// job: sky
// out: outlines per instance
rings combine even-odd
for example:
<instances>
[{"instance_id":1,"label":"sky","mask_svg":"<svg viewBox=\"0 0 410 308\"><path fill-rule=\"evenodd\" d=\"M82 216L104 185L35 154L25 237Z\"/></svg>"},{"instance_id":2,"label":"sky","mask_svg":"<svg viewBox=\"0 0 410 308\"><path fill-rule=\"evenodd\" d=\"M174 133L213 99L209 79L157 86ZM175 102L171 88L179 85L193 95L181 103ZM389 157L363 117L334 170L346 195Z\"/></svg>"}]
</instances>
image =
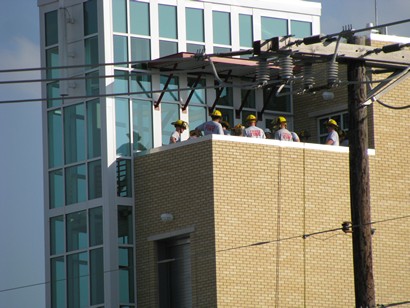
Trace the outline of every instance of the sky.
<instances>
[{"instance_id":1,"label":"sky","mask_svg":"<svg viewBox=\"0 0 410 308\"><path fill-rule=\"evenodd\" d=\"M44 289L45 277L44 273L43 196L41 107L40 102L16 103L0 103L0 307L14 308L29 307L41 308L45 306ZM9 69L40 67L39 50L39 20L36 0L2 0L2 7L0 13L0 81L40 78L38 72L15 75L1 71ZM338 33L345 26L350 25L355 29L362 29L370 22L381 24L393 22L410 18L410 0L322 0L321 33L326 34ZM18 85L0 84L0 102L10 100L40 98L39 84L22 83ZM388 29L388 34L393 35L410 36L409 22L400 26L393 26Z\"/></svg>"}]
</instances>

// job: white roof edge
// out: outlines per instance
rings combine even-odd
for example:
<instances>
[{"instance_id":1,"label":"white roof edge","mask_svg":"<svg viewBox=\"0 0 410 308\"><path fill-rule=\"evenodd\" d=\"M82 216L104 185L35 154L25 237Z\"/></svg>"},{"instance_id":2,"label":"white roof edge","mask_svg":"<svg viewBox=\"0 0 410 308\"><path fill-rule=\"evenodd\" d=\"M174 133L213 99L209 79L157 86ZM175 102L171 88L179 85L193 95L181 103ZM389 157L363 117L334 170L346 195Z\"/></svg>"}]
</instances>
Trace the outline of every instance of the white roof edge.
<instances>
[{"instance_id":1,"label":"white roof edge","mask_svg":"<svg viewBox=\"0 0 410 308\"><path fill-rule=\"evenodd\" d=\"M243 143L254 144L269 145L274 146L294 148L299 148L311 150L316 150L330 152L349 153L349 147L343 146L333 146L321 144L298 142L290 142L282 141L271 139L263 139L242 137L227 135L208 135L202 137L188 140L173 144L166 145L141 152L135 153L135 156L143 156L148 154L157 153L181 147L185 145L196 143L208 140L226 141ZM375 149L368 149L368 156L375 156Z\"/></svg>"},{"instance_id":2,"label":"white roof edge","mask_svg":"<svg viewBox=\"0 0 410 308\"><path fill-rule=\"evenodd\" d=\"M389 42L396 43L409 43L410 41L410 37L406 37L393 35L388 35L384 34L374 33L371 32L369 35L369 38L373 41Z\"/></svg>"}]
</instances>

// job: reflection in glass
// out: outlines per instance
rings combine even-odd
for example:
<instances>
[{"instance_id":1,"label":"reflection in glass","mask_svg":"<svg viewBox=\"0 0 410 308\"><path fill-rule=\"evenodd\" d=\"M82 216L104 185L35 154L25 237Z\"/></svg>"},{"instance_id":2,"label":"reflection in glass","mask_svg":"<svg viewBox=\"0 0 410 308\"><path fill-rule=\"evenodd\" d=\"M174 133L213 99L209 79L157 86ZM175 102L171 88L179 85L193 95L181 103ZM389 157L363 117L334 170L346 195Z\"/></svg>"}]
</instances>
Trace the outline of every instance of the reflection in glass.
<instances>
[{"instance_id":1,"label":"reflection in glass","mask_svg":"<svg viewBox=\"0 0 410 308\"><path fill-rule=\"evenodd\" d=\"M150 18L149 3L140 2L134 1L130 1L130 25L132 34L144 35L149 36L150 34Z\"/></svg>"},{"instance_id":2,"label":"reflection in glass","mask_svg":"<svg viewBox=\"0 0 410 308\"><path fill-rule=\"evenodd\" d=\"M120 288L119 286L120 292L120 302L129 303L134 303L134 287L133 264L133 253L131 248L119 248L119 280Z\"/></svg>"},{"instance_id":3,"label":"reflection in glass","mask_svg":"<svg viewBox=\"0 0 410 308\"><path fill-rule=\"evenodd\" d=\"M89 289L88 284L88 279L89 275L88 268L88 260L87 253L81 253L77 254L67 255L67 308L82 308L89 307L88 300Z\"/></svg>"},{"instance_id":4,"label":"reflection in glass","mask_svg":"<svg viewBox=\"0 0 410 308\"><path fill-rule=\"evenodd\" d=\"M64 253L64 216L62 215L60 216L50 218L50 254L53 255L60 254Z\"/></svg>"},{"instance_id":5,"label":"reflection in glass","mask_svg":"<svg viewBox=\"0 0 410 308\"><path fill-rule=\"evenodd\" d=\"M153 139L152 116L152 105L151 101L137 100L132 100L133 116L133 152L143 151L149 149L153 148Z\"/></svg>"},{"instance_id":6,"label":"reflection in glass","mask_svg":"<svg viewBox=\"0 0 410 308\"><path fill-rule=\"evenodd\" d=\"M239 14L239 24L240 30L239 28L240 38L240 46L247 47L252 47L253 43L253 31L252 20L252 16L250 15Z\"/></svg>"},{"instance_id":7,"label":"reflection in glass","mask_svg":"<svg viewBox=\"0 0 410 308\"><path fill-rule=\"evenodd\" d=\"M200 53L205 52L205 47L204 45L196 44L187 43L187 46L186 51L192 53Z\"/></svg>"},{"instance_id":8,"label":"reflection in glass","mask_svg":"<svg viewBox=\"0 0 410 308\"><path fill-rule=\"evenodd\" d=\"M219 97L217 104L218 105L229 106L233 106L233 95L232 88L226 87L225 86L222 90L222 92ZM218 87L215 91L219 91Z\"/></svg>"},{"instance_id":9,"label":"reflection in glass","mask_svg":"<svg viewBox=\"0 0 410 308\"><path fill-rule=\"evenodd\" d=\"M131 160L129 159L117 159L116 164L117 187L117 196L122 197L132 197L132 179L131 164Z\"/></svg>"},{"instance_id":10,"label":"reflection in glass","mask_svg":"<svg viewBox=\"0 0 410 308\"><path fill-rule=\"evenodd\" d=\"M149 60L151 59L151 55L150 40L148 39L131 37L131 61L140 61Z\"/></svg>"},{"instance_id":11,"label":"reflection in glass","mask_svg":"<svg viewBox=\"0 0 410 308\"><path fill-rule=\"evenodd\" d=\"M65 175L65 185L66 201L66 205L82 202L86 200L86 169L84 164L75 166L66 168Z\"/></svg>"},{"instance_id":12,"label":"reflection in glass","mask_svg":"<svg viewBox=\"0 0 410 308\"><path fill-rule=\"evenodd\" d=\"M272 88L265 88L264 91L264 102L269 96L269 101L268 101L266 106L266 110L275 111L286 112L290 113L291 111L291 95L276 96L275 94L278 88L274 87ZM290 89L288 88L284 88L281 93L285 93L290 91ZM274 91L273 95L269 92Z\"/></svg>"},{"instance_id":13,"label":"reflection in glass","mask_svg":"<svg viewBox=\"0 0 410 308\"><path fill-rule=\"evenodd\" d=\"M118 243L121 244L133 244L133 224L132 207L126 206L118 206Z\"/></svg>"},{"instance_id":14,"label":"reflection in glass","mask_svg":"<svg viewBox=\"0 0 410 308\"><path fill-rule=\"evenodd\" d=\"M89 163L88 164L88 188L89 200L90 200L102 197L102 175L101 164L101 160L96 160L98 161L93 161Z\"/></svg>"},{"instance_id":15,"label":"reflection in glass","mask_svg":"<svg viewBox=\"0 0 410 308\"><path fill-rule=\"evenodd\" d=\"M114 35L114 62L117 63L127 62L128 60L128 41L126 36L124 36ZM116 66L122 66L126 68L127 64L116 64Z\"/></svg>"},{"instance_id":16,"label":"reflection in glass","mask_svg":"<svg viewBox=\"0 0 410 308\"><path fill-rule=\"evenodd\" d=\"M97 207L89 210L89 217L90 247L103 244L103 216L102 207Z\"/></svg>"},{"instance_id":17,"label":"reflection in glass","mask_svg":"<svg viewBox=\"0 0 410 308\"><path fill-rule=\"evenodd\" d=\"M129 104L128 99L116 98L115 102L116 122L116 135L117 155L124 156L130 156L130 127Z\"/></svg>"},{"instance_id":18,"label":"reflection in glass","mask_svg":"<svg viewBox=\"0 0 410 308\"><path fill-rule=\"evenodd\" d=\"M59 83L57 82L47 83L47 98L48 98L47 102L47 106L48 108L57 107L61 106L62 101L60 95Z\"/></svg>"},{"instance_id":19,"label":"reflection in glass","mask_svg":"<svg viewBox=\"0 0 410 308\"><path fill-rule=\"evenodd\" d=\"M218 110L220 110L222 114L222 120L227 122L232 126L234 125L232 125L234 122L234 111L235 110L231 109L218 108Z\"/></svg>"},{"instance_id":20,"label":"reflection in glass","mask_svg":"<svg viewBox=\"0 0 410 308\"><path fill-rule=\"evenodd\" d=\"M63 150L62 137L63 133L62 122L62 118L61 109L50 111L48 113L48 121L47 125L48 129L48 154L49 166L50 168L60 166L63 164Z\"/></svg>"},{"instance_id":21,"label":"reflection in glass","mask_svg":"<svg viewBox=\"0 0 410 308\"><path fill-rule=\"evenodd\" d=\"M174 76L170 78L170 80L169 77L170 76L162 75L160 77L160 89L163 90L169 78L169 83L168 82L167 90L164 94L162 100L163 101L178 101L179 103L179 93L178 89L179 85L179 80L178 76ZM176 91L171 91L174 90Z\"/></svg>"},{"instance_id":22,"label":"reflection in glass","mask_svg":"<svg viewBox=\"0 0 410 308\"><path fill-rule=\"evenodd\" d=\"M188 121L191 128L192 129L193 129L206 121L207 117L207 107L189 105L189 121Z\"/></svg>"},{"instance_id":23,"label":"reflection in glass","mask_svg":"<svg viewBox=\"0 0 410 308\"><path fill-rule=\"evenodd\" d=\"M64 108L64 146L65 160L66 164L77 162L81 161L85 159L85 109L84 104L78 104Z\"/></svg>"},{"instance_id":24,"label":"reflection in glass","mask_svg":"<svg viewBox=\"0 0 410 308\"><path fill-rule=\"evenodd\" d=\"M203 10L201 9L190 8L186 8L186 36L187 40L191 41L204 42L204 17Z\"/></svg>"},{"instance_id":25,"label":"reflection in glass","mask_svg":"<svg viewBox=\"0 0 410 308\"><path fill-rule=\"evenodd\" d=\"M280 36L284 36L288 34L288 29L287 20L285 19L281 19L269 17L261 17L262 37L263 41L264 40L274 37Z\"/></svg>"},{"instance_id":26,"label":"reflection in glass","mask_svg":"<svg viewBox=\"0 0 410 308\"><path fill-rule=\"evenodd\" d=\"M84 3L84 34L85 36L99 32L98 31L98 23L97 4L97 0L89 0L85 2Z\"/></svg>"},{"instance_id":27,"label":"reflection in glass","mask_svg":"<svg viewBox=\"0 0 410 308\"><path fill-rule=\"evenodd\" d=\"M162 144L164 145L169 144L170 137L172 133L173 133L175 129L173 125L171 123L179 119L179 104L178 104L161 103L161 107L162 127Z\"/></svg>"},{"instance_id":28,"label":"reflection in glass","mask_svg":"<svg viewBox=\"0 0 410 308\"><path fill-rule=\"evenodd\" d=\"M127 21L126 0L113 0L112 3L112 9L113 27L113 31L115 32L119 32L126 33L127 31Z\"/></svg>"},{"instance_id":29,"label":"reflection in glass","mask_svg":"<svg viewBox=\"0 0 410 308\"><path fill-rule=\"evenodd\" d=\"M67 216L66 224L66 228L67 252L71 251L87 248L88 244L87 223L87 215L86 211L81 211L73 213L65 215Z\"/></svg>"},{"instance_id":30,"label":"reflection in glass","mask_svg":"<svg viewBox=\"0 0 410 308\"><path fill-rule=\"evenodd\" d=\"M306 22L302 21L291 20L291 34L292 34L297 38L303 38L308 37L312 35L312 25L310 22Z\"/></svg>"},{"instance_id":31,"label":"reflection in glass","mask_svg":"<svg viewBox=\"0 0 410 308\"><path fill-rule=\"evenodd\" d=\"M93 158L101 156L101 112L100 103L98 99L87 102L87 140L88 158Z\"/></svg>"},{"instance_id":32,"label":"reflection in glass","mask_svg":"<svg viewBox=\"0 0 410 308\"><path fill-rule=\"evenodd\" d=\"M104 301L104 278L103 255L103 248L99 248L90 251L90 295L91 305L102 304Z\"/></svg>"},{"instance_id":33,"label":"reflection in glass","mask_svg":"<svg viewBox=\"0 0 410 308\"><path fill-rule=\"evenodd\" d=\"M136 92L141 94L133 94L137 97L143 98L148 99L146 98L151 98L151 92L152 88L151 81L151 76L147 74L143 74L133 73L131 75L131 83L130 81L131 92L135 93Z\"/></svg>"},{"instance_id":34,"label":"reflection in glass","mask_svg":"<svg viewBox=\"0 0 410 308\"><path fill-rule=\"evenodd\" d=\"M231 39L230 32L231 34L230 19L230 13L226 12L213 11L213 35L214 43L216 44L231 45Z\"/></svg>"},{"instance_id":35,"label":"reflection in glass","mask_svg":"<svg viewBox=\"0 0 410 308\"><path fill-rule=\"evenodd\" d=\"M63 174L62 169L58 169L58 170L51 171L49 174L49 199L50 209L62 207L64 204L64 191Z\"/></svg>"},{"instance_id":36,"label":"reflection in glass","mask_svg":"<svg viewBox=\"0 0 410 308\"><path fill-rule=\"evenodd\" d=\"M53 308L65 308L65 299L66 295L65 290L66 283L65 268L64 257L60 257L56 258L52 258L51 261L51 302Z\"/></svg>"},{"instance_id":37,"label":"reflection in glass","mask_svg":"<svg viewBox=\"0 0 410 308\"><path fill-rule=\"evenodd\" d=\"M93 65L93 68L97 66L99 62L98 55L98 36L96 36L85 39L85 64L89 65ZM87 67L88 70L92 67Z\"/></svg>"},{"instance_id":38,"label":"reflection in glass","mask_svg":"<svg viewBox=\"0 0 410 308\"><path fill-rule=\"evenodd\" d=\"M197 82L197 78L188 77L188 87L192 89L195 88L190 100L190 104L193 103L206 104L206 81L205 79L201 79ZM196 85L195 87L195 83L198 83Z\"/></svg>"},{"instance_id":39,"label":"reflection in glass","mask_svg":"<svg viewBox=\"0 0 410 308\"><path fill-rule=\"evenodd\" d=\"M242 89L241 92L241 102L245 108L256 108L255 95L255 90L246 90Z\"/></svg>"},{"instance_id":40,"label":"reflection in glass","mask_svg":"<svg viewBox=\"0 0 410 308\"><path fill-rule=\"evenodd\" d=\"M52 11L45 14L45 44L46 46L50 46L56 44L58 44L58 15L57 10L53 11Z\"/></svg>"},{"instance_id":41,"label":"reflection in glass","mask_svg":"<svg viewBox=\"0 0 410 308\"><path fill-rule=\"evenodd\" d=\"M85 78L86 84L86 92L87 96L97 96L99 93L99 75L98 71L92 71L94 72L86 73L86 80Z\"/></svg>"},{"instance_id":42,"label":"reflection in glass","mask_svg":"<svg viewBox=\"0 0 410 308\"><path fill-rule=\"evenodd\" d=\"M228 53L232 51L232 49L230 48L215 46L214 47L214 53Z\"/></svg>"},{"instance_id":43,"label":"reflection in glass","mask_svg":"<svg viewBox=\"0 0 410 308\"><path fill-rule=\"evenodd\" d=\"M50 79L59 78L59 69L52 69L51 68L59 66L59 52L58 47L54 47L56 48L51 48L46 50L46 67L51 69L48 69L47 70L47 79Z\"/></svg>"},{"instance_id":44,"label":"reflection in glass","mask_svg":"<svg viewBox=\"0 0 410 308\"><path fill-rule=\"evenodd\" d=\"M178 51L178 45L176 42L166 41L160 40L159 44L160 46L160 57L164 57L169 55L176 54Z\"/></svg>"},{"instance_id":45,"label":"reflection in glass","mask_svg":"<svg viewBox=\"0 0 410 308\"><path fill-rule=\"evenodd\" d=\"M174 6L158 4L159 16L159 36L163 38L177 39L177 14L176 7Z\"/></svg>"},{"instance_id":46,"label":"reflection in glass","mask_svg":"<svg viewBox=\"0 0 410 308\"><path fill-rule=\"evenodd\" d=\"M127 71L115 70L114 73L115 77L114 78L114 90L113 88L114 93L119 94L123 94L128 93L128 80L129 76Z\"/></svg>"}]
</instances>

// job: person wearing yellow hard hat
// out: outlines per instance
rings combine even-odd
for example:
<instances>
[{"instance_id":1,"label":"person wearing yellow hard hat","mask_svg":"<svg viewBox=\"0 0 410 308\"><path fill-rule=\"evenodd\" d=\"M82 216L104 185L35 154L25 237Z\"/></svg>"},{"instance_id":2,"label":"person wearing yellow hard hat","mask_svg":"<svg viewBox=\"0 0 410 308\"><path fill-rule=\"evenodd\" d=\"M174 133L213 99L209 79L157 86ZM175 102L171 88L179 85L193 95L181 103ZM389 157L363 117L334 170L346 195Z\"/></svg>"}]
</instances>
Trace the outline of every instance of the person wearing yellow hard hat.
<instances>
[{"instance_id":1,"label":"person wearing yellow hard hat","mask_svg":"<svg viewBox=\"0 0 410 308\"><path fill-rule=\"evenodd\" d=\"M176 121L171 123L171 124L175 126L175 131L171 134L170 139L170 144L173 143L181 142L181 136L184 131L188 128L188 123L180 119Z\"/></svg>"},{"instance_id":2,"label":"person wearing yellow hard hat","mask_svg":"<svg viewBox=\"0 0 410 308\"><path fill-rule=\"evenodd\" d=\"M256 126L256 123L257 119L255 115L251 114L246 118L246 122L248 127L245 129L244 134L245 137L256 138L266 139L266 137L264 131L260 128Z\"/></svg>"},{"instance_id":3,"label":"person wearing yellow hard hat","mask_svg":"<svg viewBox=\"0 0 410 308\"><path fill-rule=\"evenodd\" d=\"M327 128L328 134L326 138L325 144L329 145L338 146L339 146L339 136L337 131L339 128L337 123L334 119L330 119L324 124Z\"/></svg>"},{"instance_id":4,"label":"person wearing yellow hard hat","mask_svg":"<svg viewBox=\"0 0 410 308\"><path fill-rule=\"evenodd\" d=\"M205 122L202 124L196 127L196 130L205 132L204 133L204 135L217 134L225 135L224 134L224 133L221 123L220 123L222 119L222 113L218 110L216 110L212 112L211 116L212 120L210 121Z\"/></svg>"},{"instance_id":5,"label":"person wearing yellow hard hat","mask_svg":"<svg viewBox=\"0 0 410 308\"><path fill-rule=\"evenodd\" d=\"M287 121L285 117L281 116L278 116L276 120L272 121L272 124L277 128L276 132L275 130L274 139L284 141L293 141L293 137L291 132L287 129Z\"/></svg>"}]
</instances>

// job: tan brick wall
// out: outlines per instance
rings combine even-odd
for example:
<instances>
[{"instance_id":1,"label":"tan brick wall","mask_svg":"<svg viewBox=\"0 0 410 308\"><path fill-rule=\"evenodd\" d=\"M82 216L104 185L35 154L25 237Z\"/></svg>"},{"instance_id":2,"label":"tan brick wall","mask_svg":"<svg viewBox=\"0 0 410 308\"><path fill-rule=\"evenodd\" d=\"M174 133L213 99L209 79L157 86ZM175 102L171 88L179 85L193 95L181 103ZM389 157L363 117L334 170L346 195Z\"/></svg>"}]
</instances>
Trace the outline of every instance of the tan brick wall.
<instances>
[{"instance_id":1,"label":"tan brick wall","mask_svg":"<svg viewBox=\"0 0 410 308\"><path fill-rule=\"evenodd\" d=\"M272 307L277 304L282 307L354 307L354 299L351 236L340 231L315 235L303 239L302 235L341 227L341 222L350 220L349 176L348 154L297 148L285 148L272 145L259 145L216 140L207 141L137 158L135 167L138 172L136 191L137 257L138 302L144 307L153 307L157 304L155 252L154 243L146 240L150 236L195 225L195 230L191 235L193 287L194 307ZM408 219L375 223L376 232L373 238L377 303L384 304L408 300L410 285L410 252ZM398 141L400 136L393 136L390 146L376 151L376 155L371 157L371 192L373 221L392 219L410 214L409 168L404 162L406 149ZM172 212L176 219L170 223L159 222L159 215L163 212ZM379 107L375 107L376 114L391 112ZM179 190L175 173L183 179ZM386 139L381 137L377 140L381 143ZM269 242L261 245L252 245L262 242Z\"/></svg>"}]
</instances>

